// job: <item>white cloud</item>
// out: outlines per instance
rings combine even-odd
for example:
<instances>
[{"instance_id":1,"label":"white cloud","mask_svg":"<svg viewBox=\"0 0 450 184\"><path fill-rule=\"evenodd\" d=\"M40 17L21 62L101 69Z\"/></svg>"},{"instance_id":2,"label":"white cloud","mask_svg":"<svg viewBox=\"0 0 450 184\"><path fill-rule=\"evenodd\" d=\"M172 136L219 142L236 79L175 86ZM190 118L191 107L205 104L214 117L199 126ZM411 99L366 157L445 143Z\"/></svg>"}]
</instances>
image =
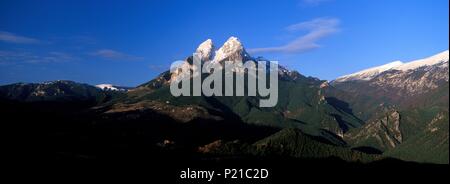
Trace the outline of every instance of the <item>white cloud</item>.
<instances>
[{"instance_id":1,"label":"white cloud","mask_svg":"<svg viewBox=\"0 0 450 184\"><path fill-rule=\"evenodd\" d=\"M0 41L12 43L27 44L38 43L39 41L39 40L32 38L27 37L18 35L12 33L1 31L0 32Z\"/></svg>"},{"instance_id":2,"label":"white cloud","mask_svg":"<svg viewBox=\"0 0 450 184\"><path fill-rule=\"evenodd\" d=\"M76 60L77 58L67 53L61 52L57 52L53 51L43 56L39 56L36 58L27 62L32 63L50 63L63 62L67 62Z\"/></svg>"},{"instance_id":3,"label":"white cloud","mask_svg":"<svg viewBox=\"0 0 450 184\"><path fill-rule=\"evenodd\" d=\"M320 30L328 29L333 30L331 29L336 29L339 25L340 22L339 19L333 18L317 18L309 21L303 22L302 22L288 26L286 29L289 31L309 30L317 30L322 29Z\"/></svg>"},{"instance_id":4,"label":"white cloud","mask_svg":"<svg viewBox=\"0 0 450 184\"><path fill-rule=\"evenodd\" d=\"M334 33L338 31L340 22L339 19L333 18L317 18L312 20L304 22L297 23L286 27L286 30L290 32L307 31L305 35L298 36L293 40L281 46L257 48L247 50L251 53L271 52L294 53L299 53L307 51L313 49L321 47L317 42L321 39Z\"/></svg>"},{"instance_id":5,"label":"white cloud","mask_svg":"<svg viewBox=\"0 0 450 184\"><path fill-rule=\"evenodd\" d=\"M5 65L17 64L26 63L31 63L35 64L42 63L53 63L68 62L73 61L79 59L67 53L59 52L50 52L42 54L36 54L31 52L23 51L0 50L0 64Z\"/></svg>"},{"instance_id":6,"label":"white cloud","mask_svg":"<svg viewBox=\"0 0 450 184\"><path fill-rule=\"evenodd\" d=\"M149 65L150 70L157 72L161 72L166 70L170 68L170 66L166 65L150 64L152 65Z\"/></svg>"},{"instance_id":7,"label":"white cloud","mask_svg":"<svg viewBox=\"0 0 450 184\"><path fill-rule=\"evenodd\" d=\"M301 0L300 3L300 5L305 6L317 6L325 2L329 1L331 0Z\"/></svg>"},{"instance_id":8,"label":"white cloud","mask_svg":"<svg viewBox=\"0 0 450 184\"><path fill-rule=\"evenodd\" d=\"M114 60L134 61L138 60L142 60L144 58L126 54L121 52L109 49L100 49L102 50L98 50L90 54L92 55L107 59Z\"/></svg>"}]
</instances>

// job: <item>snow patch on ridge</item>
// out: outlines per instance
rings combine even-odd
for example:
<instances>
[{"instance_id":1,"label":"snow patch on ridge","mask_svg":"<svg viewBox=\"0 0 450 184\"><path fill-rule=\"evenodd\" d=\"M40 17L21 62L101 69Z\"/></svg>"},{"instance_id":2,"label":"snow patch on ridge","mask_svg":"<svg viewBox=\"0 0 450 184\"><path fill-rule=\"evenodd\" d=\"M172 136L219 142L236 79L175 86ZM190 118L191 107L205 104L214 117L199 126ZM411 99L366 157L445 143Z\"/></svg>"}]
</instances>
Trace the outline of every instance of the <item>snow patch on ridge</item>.
<instances>
[{"instance_id":1,"label":"snow patch on ridge","mask_svg":"<svg viewBox=\"0 0 450 184\"><path fill-rule=\"evenodd\" d=\"M371 68L363 70L359 72L347 75L340 77L335 80L337 82L341 82L353 80L369 80L381 73L399 66L403 64L401 61L396 61L380 66Z\"/></svg>"},{"instance_id":2,"label":"snow patch on ridge","mask_svg":"<svg viewBox=\"0 0 450 184\"><path fill-rule=\"evenodd\" d=\"M103 90L119 91L128 91L129 88L124 87L120 87L110 84L99 84L94 86Z\"/></svg>"}]
</instances>

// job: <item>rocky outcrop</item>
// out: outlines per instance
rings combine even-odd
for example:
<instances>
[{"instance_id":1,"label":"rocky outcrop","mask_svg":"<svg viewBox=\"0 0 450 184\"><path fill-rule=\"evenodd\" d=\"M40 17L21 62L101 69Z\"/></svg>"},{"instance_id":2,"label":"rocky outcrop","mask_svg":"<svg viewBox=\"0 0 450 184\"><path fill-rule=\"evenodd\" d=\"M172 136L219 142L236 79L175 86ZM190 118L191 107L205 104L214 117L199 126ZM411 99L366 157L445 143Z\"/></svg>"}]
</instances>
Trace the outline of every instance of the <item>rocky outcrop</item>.
<instances>
[{"instance_id":1,"label":"rocky outcrop","mask_svg":"<svg viewBox=\"0 0 450 184\"><path fill-rule=\"evenodd\" d=\"M139 101L141 102L126 104L128 103L117 103L113 105L110 109L105 112L105 114L123 113L138 112L143 112L147 110L150 110L170 117L177 121L185 123L193 120L197 118L209 119L216 120L221 120L221 118L216 116L211 115L205 108L198 106L193 105L191 106L177 106L171 105L169 101L166 101L165 103L157 101L151 101L145 100L147 101Z\"/></svg>"},{"instance_id":2,"label":"rocky outcrop","mask_svg":"<svg viewBox=\"0 0 450 184\"><path fill-rule=\"evenodd\" d=\"M356 147L361 146L365 146L369 145L374 146L378 149L382 150L386 150L394 148L401 143L402 143L403 139L402 133L400 129L400 121L401 117L399 112L395 110L388 110L382 117L372 120L366 123L363 127L356 129L351 130L344 135L344 139L352 145Z\"/></svg>"}]
</instances>

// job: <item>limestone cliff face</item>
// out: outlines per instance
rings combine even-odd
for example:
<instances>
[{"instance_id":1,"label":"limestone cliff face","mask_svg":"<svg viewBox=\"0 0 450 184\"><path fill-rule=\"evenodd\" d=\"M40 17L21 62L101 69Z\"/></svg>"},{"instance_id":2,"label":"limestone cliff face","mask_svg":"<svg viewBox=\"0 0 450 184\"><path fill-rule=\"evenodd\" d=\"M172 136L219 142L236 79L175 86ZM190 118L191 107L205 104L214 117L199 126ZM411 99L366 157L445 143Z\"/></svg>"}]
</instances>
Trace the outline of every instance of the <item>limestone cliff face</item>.
<instances>
[{"instance_id":1,"label":"limestone cliff face","mask_svg":"<svg viewBox=\"0 0 450 184\"><path fill-rule=\"evenodd\" d=\"M344 134L344 139L348 142L355 146L373 145L378 149L382 150L386 150L394 148L401 143L402 143L403 139L402 133L400 130L400 121L401 117L399 112L391 109L384 113L381 117L373 119L368 122L362 127L358 129L350 130L348 133Z\"/></svg>"}]
</instances>

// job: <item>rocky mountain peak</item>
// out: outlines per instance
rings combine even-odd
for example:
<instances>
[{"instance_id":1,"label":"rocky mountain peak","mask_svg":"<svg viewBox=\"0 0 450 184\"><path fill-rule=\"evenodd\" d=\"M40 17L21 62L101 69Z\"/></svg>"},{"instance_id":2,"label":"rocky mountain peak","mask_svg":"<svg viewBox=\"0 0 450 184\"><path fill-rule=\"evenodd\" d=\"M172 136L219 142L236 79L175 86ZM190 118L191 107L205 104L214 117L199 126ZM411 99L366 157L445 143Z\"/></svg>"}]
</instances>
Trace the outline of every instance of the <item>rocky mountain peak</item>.
<instances>
[{"instance_id":1,"label":"rocky mountain peak","mask_svg":"<svg viewBox=\"0 0 450 184\"><path fill-rule=\"evenodd\" d=\"M200 54L202 61L207 61L211 60L214 56L214 45L212 40L211 39L207 39L207 40L201 43L196 50L196 53Z\"/></svg>"},{"instance_id":2,"label":"rocky mountain peak","mask_svg":"<svg viewBox=\"0 0 450 184\"><path fill-rule=\"evenodd\" d=\"M245 49L243 45L237 37L231 36L223 45L223 46L216 51L215 56L213 60L215 62L220 62L225 60L236 61L245 61L249 58L251 58L249 54L245 51Z\"/></svg>"}]
</instances>

